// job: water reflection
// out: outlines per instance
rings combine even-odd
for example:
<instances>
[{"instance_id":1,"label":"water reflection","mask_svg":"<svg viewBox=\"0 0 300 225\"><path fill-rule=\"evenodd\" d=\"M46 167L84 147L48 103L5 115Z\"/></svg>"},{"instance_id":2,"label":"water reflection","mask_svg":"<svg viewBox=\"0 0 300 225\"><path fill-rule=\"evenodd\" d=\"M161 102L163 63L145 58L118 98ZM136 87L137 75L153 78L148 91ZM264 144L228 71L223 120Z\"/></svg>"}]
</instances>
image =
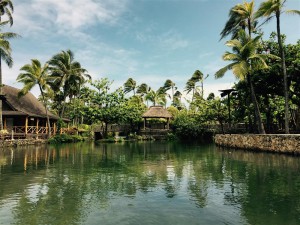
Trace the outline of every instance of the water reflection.
<instances>
[{"instance_id":1,"label":"water reflection","mask_svg":"<svg viewBox=\"0 0 300 225\"><path fill-rule=\"evenodd\" d=\"M188 223L195 224L300 224L300 163L299 158L289 156L218 149L213 145L181 145L177 143L150 143L102 144L98 145L82 143L73 145L24 147L16 149L10 149L0 150L0 224L100 224L114 224L118 223L127 224L184 224Z\"/></svg>"}]
</instances>

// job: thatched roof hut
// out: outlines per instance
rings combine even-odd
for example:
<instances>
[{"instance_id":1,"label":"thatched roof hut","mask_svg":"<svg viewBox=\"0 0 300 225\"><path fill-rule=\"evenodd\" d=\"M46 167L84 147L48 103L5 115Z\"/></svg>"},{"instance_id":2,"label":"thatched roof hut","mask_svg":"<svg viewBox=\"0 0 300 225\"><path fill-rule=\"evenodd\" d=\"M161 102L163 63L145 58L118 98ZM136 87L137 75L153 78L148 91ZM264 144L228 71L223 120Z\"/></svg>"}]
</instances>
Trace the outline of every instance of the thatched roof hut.
<instances>
[{"instance_id":1,"label":"thatched roof hut","mask_svg":"<svg viewBox=\"0 0 300 225\"><path fill-rule=\"evenodd\" d=\"M161 106L152 106L141 116L144 118L172 118L172 117L171 113L166 110L166 109Z\"/></svg>"},{"instance_id":2,"label":"thatched roof hut","mask_svg":"<svg viewBox=\"0 0 300 225\"><path fill-rule=\"evenodd\" d=\"M149 118L162 118L167 120L167 127L165 128L169 129L169 121L171 117L172 119L172 114L166 110L163 106L151 106L142 116L144 119L144 129L146 129L146 119Z\"/></svg>"},{"instance_id":3,"label":"thatched roof hut","mask_svg":"<svg viewBox=\"0 0 300 225\"><path fill-rule=\"evenodd\" d=\"M18 94L21 90L7 85L2 86L3 100L3 108L2 115L5 116L11 115L18 116L18 115L23 116L27 116L39 118L46 118L46 112L44 106L34 95L29 92L24 96L18 98ZM50 119L58 120L60 118L49 111L48 114Z\"/></svg>"}]
</instances>

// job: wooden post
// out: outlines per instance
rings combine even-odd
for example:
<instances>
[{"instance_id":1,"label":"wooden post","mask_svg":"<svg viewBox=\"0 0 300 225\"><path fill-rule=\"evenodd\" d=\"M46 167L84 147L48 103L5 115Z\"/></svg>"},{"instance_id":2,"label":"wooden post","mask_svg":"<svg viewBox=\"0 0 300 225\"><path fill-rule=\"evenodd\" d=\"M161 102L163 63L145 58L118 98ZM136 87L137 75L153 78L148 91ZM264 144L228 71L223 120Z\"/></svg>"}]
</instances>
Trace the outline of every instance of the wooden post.
<instances>
[{"instance_id":1,"label":"wooden post","mask_svg":"<svg viewBox=\"0 0 300 225\"><path fill-rule=\"evenodd\" d=\"M146 128L146 118L144 118L144 131Z\"/></svg>"},{"instance_id":2,"label":"wooden post","mask_svg":"<svg viewBox=\"0 0 300 225\"><path fill-rule=\"evenodd\" d=\"M5 120L3 121L4 123L3 129L7 129L7 124L6 117L2 118Z\"/></svg>"},{"instance_id":3,"label":"wooden post","mask_svg":"<svg viewBox=\"0 0 300 225\"><path fill-rule=\"evenodd\" d=\"M36 126L36 139L38 139L39 129L39 120L37 117Z\"/></svg>"},{"instance_id":4,"label":"wooden post","mask_svg":"<svg viewBox=\"0 0 300 225\"><path fill-rule=\"evenodd\" d=\"M56 123L54 123L53 126L53 137L56 133Z\"/></svg>"},{"instance_id":5,"label":"wooden post","mask_svg":"<svg viewBox=\"0 0 300 225\"><path fill-rule=\"evenodd\" d=\"M26 116L25 123L25 134L27 138L27 136L28 122L28 116Z\"/></svg>"}]
</instances>

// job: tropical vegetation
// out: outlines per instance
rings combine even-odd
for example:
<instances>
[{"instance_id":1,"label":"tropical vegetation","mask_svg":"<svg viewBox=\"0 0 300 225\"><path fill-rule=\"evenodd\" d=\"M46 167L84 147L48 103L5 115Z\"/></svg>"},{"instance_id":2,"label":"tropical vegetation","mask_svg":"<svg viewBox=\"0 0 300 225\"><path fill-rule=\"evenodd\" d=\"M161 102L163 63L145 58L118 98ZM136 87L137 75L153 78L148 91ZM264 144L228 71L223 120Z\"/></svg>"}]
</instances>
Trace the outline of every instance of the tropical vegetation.
<instances>
[{"instance_id":1,"label":"tropical vegetation","mask_svg":"<svg viewBox=\"0 0 300 225\"><path fill-rule=\"evenodd\" d=\"M106 77L94 80L85 68L75 58L74 53L70 50L63 50L52 56L44 65L37 59L32 59L31 63L23 66L17 80L24 85L20 94L25 94L37 84L46 112L50 111L59 115L61 119L70 118L73 126L78 128L84 124L90 127L99 125L106 137L109 132L109 125L127 125L130 133L138 132L143 124L142 115L150 105L156 106L160 105L170 111L173 116L171 126L177 136L183 139L189 138L196 138L207 132L250 132L259 133L288 132L300 130L300 96L299 80L300 70L300 40L295 44L285 44L286 37L281 32L281 25L280 20L284 13L300 14L298 10L284 10L285 0L265 0L256 8L254 0L241 2L230 9L228 19L220 33L220 39L230 38L226 41L226 45L230 50L224 53L222 59L229 63L222 68L218 68L214 78L220 79L230 70L238 80L233 87L235 93L221 98L212 93L207 96L204 95L204 81L207 77L202 69L195 69L191 76L187 75L185 87L180 91L174 80L166 79L158 89L146 83L139 83L130 76L121 87L113 88L113 81ZM9 39L18 36L13 33L4 33L0 31L0 93L2 84L1 63L2 58L10 67L12 64L11 49ZM9 0L2 0L0 4L0 20L4 15L9 19L0 23L1 28L7 24L12 25L13 3ZM276 32L271 33L269 39L265 39L263 31L264 24L274 17L276 18ZM228 123L234 125L229 131ZM3 123L0 119L1 129Z\"/></svg>"}]
</instances>

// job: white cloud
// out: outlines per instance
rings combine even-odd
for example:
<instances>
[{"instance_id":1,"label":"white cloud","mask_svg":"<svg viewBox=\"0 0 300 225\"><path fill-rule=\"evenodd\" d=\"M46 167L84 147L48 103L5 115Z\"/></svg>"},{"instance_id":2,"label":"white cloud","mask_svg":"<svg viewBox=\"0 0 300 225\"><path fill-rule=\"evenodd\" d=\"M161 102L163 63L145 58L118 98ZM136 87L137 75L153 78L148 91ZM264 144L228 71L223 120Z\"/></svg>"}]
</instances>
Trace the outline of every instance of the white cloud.
<instances>
[{"instance_id":1,"label":"white cloud","mask_svg":"<svg viewBox=\"0 0 300 225\"><path fill-rule=\"evenodd\" d=\"M111 24L115 24L119 17L126 9L127 0L119 0L84 0L86 1L78 0L62 0L58 1L48 0L32 0L32 7L37 13L41 17L47 19L53 19L55 23L60 26L65 26L74 29L85 26L94 24L98 22L102 23Z\"/></svg>"},{"instance_id":2,"label":"white cloud","mask_svg":"<svg viewBox=\"0 0 300 225\"><path fill-rule=\"evenodd\" d=\"M58 1L50 0L28 0L25 2L15 4L15 14L14 12L15 25L19 31L21 29L23 34L24 29L37 32L45 32L48 30L73 30L81 28L86 28L89 26L99 23L108 25L112 25L116 24L127 9L128 0L84 0L86 1L78 0L62 0Z\"/></svg>"}]
</instances>

